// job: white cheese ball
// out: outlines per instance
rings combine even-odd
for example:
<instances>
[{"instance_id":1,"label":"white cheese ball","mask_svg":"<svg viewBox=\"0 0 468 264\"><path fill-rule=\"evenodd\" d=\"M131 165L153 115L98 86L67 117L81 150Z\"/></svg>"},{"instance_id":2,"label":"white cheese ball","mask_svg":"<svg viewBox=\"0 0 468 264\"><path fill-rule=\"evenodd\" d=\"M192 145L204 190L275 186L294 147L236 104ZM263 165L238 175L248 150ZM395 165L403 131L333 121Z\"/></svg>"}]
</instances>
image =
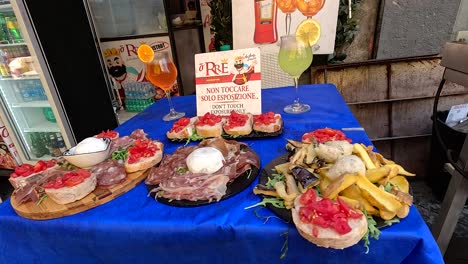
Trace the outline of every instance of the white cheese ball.
<instances>
[{"instance_id":1,"label":"white cheese ball","mask_svg":"<svg viewBox=\"0 0 468 264\"><path fill-rule=\"evenodd\" d=\"M223 155L218 149L211 147L204 147L202 148L198 148L188 155L186 162L188 168L190 172L197 173L205 173L209 174L217 171L222 168L225 160Z\"/></svg>"},{"instance_id":2,"label":"white cheese ball","mask_svg":"<svg viewBox=\"0 0 468 264\"><path fill-rule=\"evenodd\" d=\"M75 148L74 154L81 154L95 152L101 151L106 149L107 146L105 142L101 139L96 138L92 137L88 137L80 142Z\"/></svg>"},{"instance_id":3,"label":"white cheese ball","mask_svg":"<svg viewBox=\"0 0 468 264\"><path fill-rule=\"evenodd\" d=\"M345 156L350 155L352 154L353 146L353 145L346 141L329 141L322 144L315 148L316 155L327 162L334 162L340 158L341 156Z\"/></svg>"}]
</instances>

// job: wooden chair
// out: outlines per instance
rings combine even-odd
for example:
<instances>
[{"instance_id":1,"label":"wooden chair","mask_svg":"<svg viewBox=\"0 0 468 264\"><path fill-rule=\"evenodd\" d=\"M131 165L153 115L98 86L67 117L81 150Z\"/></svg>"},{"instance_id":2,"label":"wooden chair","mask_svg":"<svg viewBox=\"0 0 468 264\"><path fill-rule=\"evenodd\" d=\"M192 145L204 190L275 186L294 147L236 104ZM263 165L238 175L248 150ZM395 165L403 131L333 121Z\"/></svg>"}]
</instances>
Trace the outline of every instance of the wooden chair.
<instances>
[{"instance_id":1,"label":"wooden chair","mask_svg":"<svg viewBox=\"0 0 468 264\"><path fill-rule=\"evenodd\" d=\"M441 143L443 149L446 150L449 163L445 163L445 168L452 176L438 216L432 227L432 233L437 242L442 255L444 255L451 239L461 213L468 197L468 135L466 138L457 160L453 160L452 152L446 149L444 145L438 129L437 114L437 108L439 96L446 81L450 81L461 85L468 89L468 45L459 43L447 43L443 51L441 65L445 67L444 74L435 97L433 112L434 119L435 135Z\"/></svg>"}]
</instances>

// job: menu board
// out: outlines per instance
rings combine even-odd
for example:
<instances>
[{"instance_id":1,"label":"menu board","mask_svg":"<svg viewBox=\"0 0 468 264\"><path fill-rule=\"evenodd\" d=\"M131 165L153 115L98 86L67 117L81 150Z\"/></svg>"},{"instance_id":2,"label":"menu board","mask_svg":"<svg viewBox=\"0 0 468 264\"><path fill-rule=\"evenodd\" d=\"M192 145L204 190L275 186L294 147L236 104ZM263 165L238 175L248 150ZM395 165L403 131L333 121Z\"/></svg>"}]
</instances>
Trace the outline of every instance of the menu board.
<instances>
[{"instance_id":1,"label":"menu board","mask_svg":"<svg viewBox=\"0 0 468 264\"><path fill-rule=\"evenodd\" d=\"M260 50L256 48L236 50L195 54L196 97L197 103L197 115L201 116L208 112L218 115L229 115L232 110L242 113L261 114L261 73Z\"/></svg>"}]
</instances>

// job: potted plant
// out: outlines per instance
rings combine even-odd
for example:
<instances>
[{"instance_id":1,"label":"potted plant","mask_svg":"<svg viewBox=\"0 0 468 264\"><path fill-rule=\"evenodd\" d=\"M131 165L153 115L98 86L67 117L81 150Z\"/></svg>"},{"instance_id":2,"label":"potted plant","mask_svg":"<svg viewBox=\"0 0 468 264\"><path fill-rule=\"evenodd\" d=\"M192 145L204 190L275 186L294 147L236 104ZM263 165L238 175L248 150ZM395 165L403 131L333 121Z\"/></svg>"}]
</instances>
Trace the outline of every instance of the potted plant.
<instances>
[{"instance_id":1,"label":"potted plant","mask_svg":"<svg viewBox=\"0 0 468 264\"><path fill-rule=\"evenodd\" d=\"M211 29L214 33L215 43L215 47L217 51L222 50L231 49L232 45L232 9L231 0L212 0L207 3L211 9Z\"/></svg>"}]
</instances>

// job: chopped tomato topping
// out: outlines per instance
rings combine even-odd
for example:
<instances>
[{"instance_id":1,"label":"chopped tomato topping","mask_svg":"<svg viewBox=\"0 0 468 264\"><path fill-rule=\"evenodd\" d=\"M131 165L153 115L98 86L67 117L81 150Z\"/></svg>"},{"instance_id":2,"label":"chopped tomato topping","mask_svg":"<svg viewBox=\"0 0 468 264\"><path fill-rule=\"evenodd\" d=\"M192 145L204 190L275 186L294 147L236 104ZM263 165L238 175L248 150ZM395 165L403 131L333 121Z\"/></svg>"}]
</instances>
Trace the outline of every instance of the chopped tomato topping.
<instances>
[{"instance_id":1,"label":"chopped tomato topping","mask_svg":"<svg viewBox=\"0 0 468 264\"><path fill-rule=\"evenodd\" d=\"M181 118L175 122L170 130L170 132L175 132L175 133L179 132L185 128L186 126L190 124L190 118Z\"/></svg>"},{"instance_id":2,"label":"chopped tomato topping","mask_svg":"<svg viewBox=\"0 0 468 264\"><path fill-rule=\"evenodd\" d=\"M276 123L279 118L280 120L280 116L275 116L275 113L270 111L271 112L264 113L260 115L254 115L253 120L254 120L254 124L258 126L261 125L267 125L271 124Z\"/></svg>"},{"instance_id":3,"label":"chopped tomato topping","mask_svg":"<svg viewBox=\"0 0 468 264\"><path fill-rule=\"evenodd\" d=\"M81 183L86 179L91 176L91 174L88 170L82 169L78 169L75 171L69 172L64 174L62 177L58 177L54 180L51 181L47 183L42 187L47 188L49 188L56 189L64 187L72 187L77 185Z\"/></svg>"},{"instance_id":4,"label":"chopped tomato topping","mask_svg":"<svg viewBox=\"0 0 468 264\"><path fill-rule=\"evenodd\" d=\"M128 159L128 163L131 164L138 162L140 159L154 156L156 152L160 149L158 147L152 140L148 139L143 140L141 139L137 139L134 144L134 145L128 148L129 157Z\"/></svg>"},{"instance_id":5,"label":"chopped tomato topping","mask_svg":"<svg viewBox=\"0 0 468 264\"><path fill-rule=\"evenodd\" d=\"M200 117L198 117L198 121L196 122L196 126L205 126L203 125L213 126L218 123L221 122L222 118L221 116L212 114L208 112L206 114Z\"/></svg>"},{"instance_id":6,"label":"chopped tomato topping","mask_svg":"<svg viewBox=\"0 0 468 264\"><path fill-rule=\"evenodd\" d=\"M317 195L314 189L310 189L300 197L300 201L302 205L299 209L299 219L305 223L310 223L322 228L331 228L340 234L345 234L351 231L351 228L348 223L348 219L354 219L362 217L362 213L355 210L342 200L338 198L336 202L327 198L317 200ZM317 236L318 234L318 230L312 230L312 235Z\"/></svg>"},{"instance_id":7,"label":"chopped tomato topping","mask_svg":"<svg viewBox=\"0 0 468 264\"><path fill-rule=\"evenodd\" d=\"M20 177L26 177L31 175L31 174L40 172L45 170L51 167L55 166L57 160L53 159L48 161L39 160L34 166L29 164L23 164L19 166L15 167L14 172L9 176L13 178Z\"/></svg>"},{"instance_id":8,"label":"chopped tomato topping","mask_svg":"<svg viewBox=\"0 0 468 264\"><path fill-rule=\"evenodd\" d=\"M353 141L352 140L346 137L346 135L342 132L341 131L329 128L326 128L322 129L318 129L314 131L306 133L302 136L302 142L307 143L314 143L315 141L319 143L323 143L328 141L341 140L345 140L349 142Z\"/></svg>"},{"instance_id":9,"label":"chopped tomato topping","mask_svg":"<svg viewBox=\"0 0 468 264\"><path fill-rule=\"evenodd\" d=\"M245 114L240 114L233 110L232 110L230 115L228 118L227 124L223 127L226 129L231 129L237 127L241 127L245 125L249 118L249 116Z\"/></svg>"},{"instance_id":10,"label":"chopped tomato topping","mask_svg":"<svg viewBox=\"0 0 468 264\"><path fill-rule=\"evenodd\" d=\"M117 137L118 133L118 132L111 130L106 130L108 131L103 131L95 136L97 138L109 138L113 139Z\"/></svg>"}]
</instances>

